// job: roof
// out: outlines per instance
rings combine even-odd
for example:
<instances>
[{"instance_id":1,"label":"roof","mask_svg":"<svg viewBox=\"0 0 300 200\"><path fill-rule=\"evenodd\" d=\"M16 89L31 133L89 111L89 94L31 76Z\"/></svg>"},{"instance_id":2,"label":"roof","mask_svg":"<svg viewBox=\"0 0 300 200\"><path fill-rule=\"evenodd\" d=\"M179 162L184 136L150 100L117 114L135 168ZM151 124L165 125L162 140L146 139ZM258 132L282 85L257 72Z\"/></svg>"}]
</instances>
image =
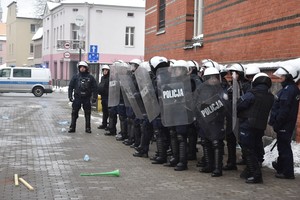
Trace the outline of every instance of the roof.
<instances>
[{"instance_id":1,"label":"roof","mask_svg":"<svg viewBox=\"0 0 300 200\"><path fill-rule=\"evenodd\" d=\"M64 0L60 2L63 4L70 4L79 3L83 4L86 2L90 4L105 5L115 6L130 7L137 7L144 8L146 0L84 0L86 1L78 0Z\"/></svg>"},{"instance_id":2,"label":"roof","mask_svg":"<svg viewBox=\"0 0 300 200\"><path fill-rule=\"evenodd\" d=\"M43 27L40 27L36 32L32 38L33 42L35 40L41 39L43 36Z\"/></svg>"}]
</instances>

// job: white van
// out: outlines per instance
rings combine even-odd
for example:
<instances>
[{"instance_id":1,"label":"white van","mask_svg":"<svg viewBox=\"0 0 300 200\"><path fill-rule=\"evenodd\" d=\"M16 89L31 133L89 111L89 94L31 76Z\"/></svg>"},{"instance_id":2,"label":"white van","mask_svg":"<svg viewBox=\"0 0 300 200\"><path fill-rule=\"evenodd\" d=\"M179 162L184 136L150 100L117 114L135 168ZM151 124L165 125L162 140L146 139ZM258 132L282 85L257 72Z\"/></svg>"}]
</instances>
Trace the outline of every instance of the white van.
<instances>
[{"instance_id":1,"label":"white van","mask_svg":"<svg viewBox=\"0 0 300 200\"><path fill-rule=\"evenodd\" d=\"M49 69L45 68L23 67L0 67L0 93L16 92L17 93L33 93L37 97L41 97L45 93L53 93L51 74Z\"/></svg>"}]
</instances>

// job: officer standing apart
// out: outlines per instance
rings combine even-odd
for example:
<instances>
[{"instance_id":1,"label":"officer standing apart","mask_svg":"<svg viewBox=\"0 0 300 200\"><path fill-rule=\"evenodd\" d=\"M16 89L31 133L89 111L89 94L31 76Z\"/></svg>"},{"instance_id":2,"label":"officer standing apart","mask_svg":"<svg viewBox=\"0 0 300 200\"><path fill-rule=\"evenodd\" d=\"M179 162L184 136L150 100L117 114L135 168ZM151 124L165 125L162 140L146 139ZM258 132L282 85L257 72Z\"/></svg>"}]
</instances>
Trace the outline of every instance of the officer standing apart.
<instances>
[{"instance_id":1,"label":"officer standing apart","mask_svg":"<svg viewBox=\"0 0 300 200\"><path fill-rule=\"evenodd\" d=\"M109 87L109 83L110 67L107 65L103 65L102 67L102 71L103 75L99 84L98 90L98 94L101 95L102 112L103 114L102 121L102 125L98 126L98 129L104 129L107 127L108 115L108 101Z\"/></svg>"},{"instance_id":2,"label":"officer standing apart","mask_svg":"<svg viewBox=\"0 0 300 200\"><path fill-rule=\"evenodd\" d=\"M273 162L272 164L277 173L274 177L284 179L294 179L294 168L293 153L291 147L291 140L293 133L296 124L299 104L299 100L300 92L294 80L299 76L299 71L297 71L295 67L289 66L284 66L275 71L274 75L280 78L282 88L277 94L271 112L269 123L273 128L277 135L277 146L279 157L278 155L277 161Z\"/></svg>"},{"instance_id":3,"label":"officer standing apart","mask_svg":"<svg viewBox=\"0 0 300 200\"><path fill-rule=\"evenodd\" d=\"M95 79L89 72L89 68L87 62L83 61L78 62L78 67L79 73L73 76L69 84L68 92L68 96L69 100L74 103L72 103L71 123L68 133L72 133L76 131L76 121L78 117L78 113L81 107L82 106L84 110L85 118L85 132L87 133L91 133L91 122L90 124L91 118L91 96L92 98L92 103L96 103L97 97L97 83Z\"/></svg>"}]
</instances>

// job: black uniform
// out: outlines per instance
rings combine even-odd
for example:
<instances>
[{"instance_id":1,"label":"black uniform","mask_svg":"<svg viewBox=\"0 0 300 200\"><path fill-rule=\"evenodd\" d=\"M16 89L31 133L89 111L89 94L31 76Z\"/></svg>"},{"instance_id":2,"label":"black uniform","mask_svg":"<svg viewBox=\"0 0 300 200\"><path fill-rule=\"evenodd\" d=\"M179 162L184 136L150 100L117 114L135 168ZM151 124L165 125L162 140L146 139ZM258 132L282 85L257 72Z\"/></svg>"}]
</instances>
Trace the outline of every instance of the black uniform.
<instances>
[{"instance_id":1,"label":"black uniform","mask_svg":"<svg viewBox=\"0 0 300 200\"><path fill-rule=\"evenodd\" d=\"M98 90L98 94L101 95L101 99L102 109L103 114L102 125L97 128L105 128L107 127L108 113L108 103L109 85L109 73L107 74L102 76L99 85Z\"/></svg>"},{"instance_id":2,"label":"black uniform","mask_svg":"<svg viewBox=\"0 0 300 200\"><path fill-rule=\"evenodd\" d=\"M70 101L73 102L72 106L71 123L70 127L69 132L75 132L76 128L76 121L78 117L78 113L81 107L82 106L84 110L85 118L85 130L87 133L91 133L91 126L90 122L91 116L91 96L93 102L96 102L97 96L97 83L95 79L92 75L89 74L88 67L85 68L87 68L86 72L80 72L73 76L69 84L68 92L68 96ZM74 94L74 98L73 100L73 96ZM79 68L81 67L80 65Z\"/></svg>"}]
</instances>

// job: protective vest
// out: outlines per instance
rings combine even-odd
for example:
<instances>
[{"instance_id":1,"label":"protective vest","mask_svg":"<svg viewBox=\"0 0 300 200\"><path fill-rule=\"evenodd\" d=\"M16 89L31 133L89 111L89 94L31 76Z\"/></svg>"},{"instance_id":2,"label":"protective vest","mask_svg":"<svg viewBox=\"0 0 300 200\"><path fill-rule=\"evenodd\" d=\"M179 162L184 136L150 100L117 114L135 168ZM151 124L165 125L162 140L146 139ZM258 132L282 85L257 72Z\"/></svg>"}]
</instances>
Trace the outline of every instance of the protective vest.
<instances>
[{"instance_id":1,"label":"protective vest","mask_svg":"<svg viewBox=\"0 0 300 200\"><path fill-rule=\"evenodd\" d=\"M253 93L255 97L254 103L252 104L250 108L239 113L238 116L240 118L247 118L248 121L251 127L263 130L267 129L266 128L268 117L274 101L274 97L273 94L269 93L265 93L254 91L248 91Z\"/></svg>"},{"instance_id":2,"label":"protective vest","mask_svg":"<svg viewBox=\"0 0 300 200\"><path fill-rule=\"evenodd\" d=\"M86 97L91 96L91 85L92 85L90 77L81 77L83 76L79 77L78 82L78 87L79 85L78 90L79 90L78 93L81 97Z\"/></svg>"}]
</instances>

